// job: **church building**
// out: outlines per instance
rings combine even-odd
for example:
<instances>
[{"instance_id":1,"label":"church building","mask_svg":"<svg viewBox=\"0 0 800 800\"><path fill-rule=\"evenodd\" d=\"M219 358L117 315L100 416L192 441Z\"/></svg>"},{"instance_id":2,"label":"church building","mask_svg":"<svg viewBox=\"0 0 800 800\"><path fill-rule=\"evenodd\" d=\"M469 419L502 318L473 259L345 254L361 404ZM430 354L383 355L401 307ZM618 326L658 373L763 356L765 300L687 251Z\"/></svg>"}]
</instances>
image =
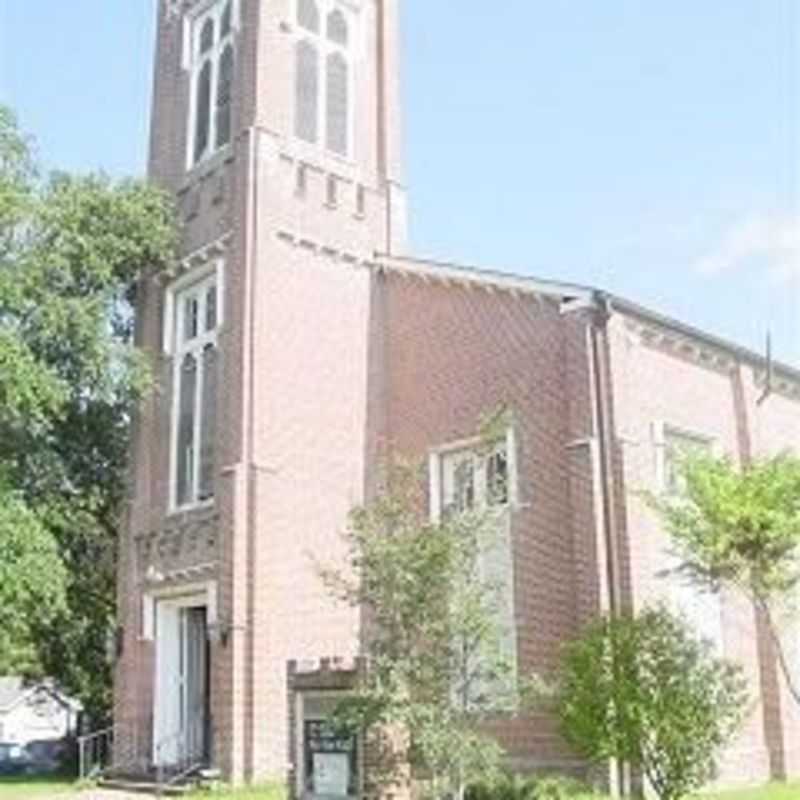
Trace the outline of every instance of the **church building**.
<instances>
[{"instance_id":1,"label":"church building","mask_svg":"<svg viewBox=\"0 0 800 800\"><path fill-rule=\"evenodd\" d=\"M116 758L123 764L182 771L205 763L235 782L288 780L296 796L356 794L365 770L363 753L326 738L321 726L341 679L357 668L363 634L360 614L333 602L317 573L316 563L344 563L347 512L373 495L380 465L391 452L426 463L428 513L496 503L505 534L497 563L506 589L501 609L508 653L520 675L554 670L562 646L595 616L664 599L680 608L721 653L743 665L755 700L740 734L719 765L721 785L800 776L800 710L792 703L762 621L746 598L703 593L665 577L671 558L668 540L641 493L679 491L674 454L686 446L729 455L738 462L800 447L800 370L765 360L747 349L592 287L414 258L406 241L407 191L403 176L398 23L400 0L159 0L149 176L175 197L182 227L182 257L170 272L143 275L138 290L137 340L152 362L156 383L135 419L129 501L121 537L119 579L120 639L115 679ZM541 713L492 722L514 769L583 773L587 767L563 742L552 719ZM508 423L488 452L474 440L480 418L502 406ZM499 474L507 488L499 497L488 489Z\"/></svg>"}]
</instances>

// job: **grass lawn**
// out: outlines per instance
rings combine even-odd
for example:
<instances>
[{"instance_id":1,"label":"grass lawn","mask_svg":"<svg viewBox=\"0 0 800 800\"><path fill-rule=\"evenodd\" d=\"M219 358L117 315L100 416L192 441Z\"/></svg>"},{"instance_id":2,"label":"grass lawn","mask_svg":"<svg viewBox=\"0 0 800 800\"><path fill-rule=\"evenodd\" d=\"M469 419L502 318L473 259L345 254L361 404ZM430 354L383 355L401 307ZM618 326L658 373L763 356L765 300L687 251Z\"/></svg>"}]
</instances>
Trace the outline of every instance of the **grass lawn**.
<instances>
[{"instance_id":1,"label":"grass lawn","mask_svg":"<svg viewBox=\"0 0 800 800\"><path fill-rule=\"evenodd\" d=\"M60 776L48 777L18 777L0 776L0 800L11 800L42 797L51 798L74 790L74 780Z\"/></svg>"},{"instance_id":2,"label":"grass lawn","mask_svg":"<svg viewBox=\"0 0 800 800\"><path fill-rule=\"evenodd\" d=\"M739 791L699 795L697 800L800 800L800 784L775 784L759 788ZM273 786L242 789L236 791L222 789L216 792L203 792L191 796L198 798L207 798L211 800L282 800L284 796L282 790ZM595 800L605 800L601 796ZM0 800L4 798L0 791Z\"/></svg>"},{"instance_id":3,"label":"grass lawn","mask_svg":"<svg viewBox=\"0 0 800 800\"><path fill-rule=\"evenodd\" d=\"M773 784L767 787L708 795L703 796L704 800L800 800L800 784L794 783L790 785L786 784Z\"/></svg>"},{"instance_id":4,"label":"grass lawn","mask_svg":"<svg viewBox=\"0 0 800 800\"><path fill-rule=\"evenodd\" d=\"M62 777L22 778L0 777L0 800L25 800L29 798L56 798L61 794L72 795L75 791L75 781ZM700 795L697 800L800 800L800 784L777 784L753 789ZM206 798L206 800L282 800L286 796L281 789L273 785L269 786L248 788L237 790L222 789L213 792L205 791L192 795L193 798Z\"/></svg>"}]
</instances>

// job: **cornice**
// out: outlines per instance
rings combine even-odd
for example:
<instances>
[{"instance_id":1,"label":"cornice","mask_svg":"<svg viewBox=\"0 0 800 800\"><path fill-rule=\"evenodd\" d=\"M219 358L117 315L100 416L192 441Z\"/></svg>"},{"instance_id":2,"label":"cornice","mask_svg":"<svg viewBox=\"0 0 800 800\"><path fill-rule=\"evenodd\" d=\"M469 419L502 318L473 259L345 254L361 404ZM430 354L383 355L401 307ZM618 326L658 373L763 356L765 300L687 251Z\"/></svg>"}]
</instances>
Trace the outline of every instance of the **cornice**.
<instances>
[{"instance_id":1,"label":"cornice","mask_svg":"<svg viewBox=\"0 0 800 800\"><path fill-rule=\"evenodd\" d=\"M771 391L774 393L796 401L800 401L800 380L784 375L779 368L773 370L771 381ZM753 370L755 385L764 390L767 386L769 372L766 368L754 368Z\"/></svg>"},{"instance_id":2,"label":"cornice","mask_svg":"<svg viewBox=\"0 0 800 800\"><path fill-rule=\"evenodd\" d=\"M658 325L653 322L625 316L624 323L627 334L634 336L638 343L650 348L707 368L722 374L729 374L737 367L737 361L730 352L702 341L680 333L665 326Z\"/></svg>"},{"instance_id":3,"label":"cornice","mask_svg":"<svg viewBox=\"0 0 800 800\"><path fill-rule=\"evenodd\" d=\"M308 251L325 258L352 266L371 268L378 266L372 257L328 244L312 238L299 236L292 232L285 230L279 230L276 234L276 238L285 244L295 248Z\"/></svg>"},{"instance_id":4,"label":"cornice","mask_svg":"<svg viewBox=\"0 0 800 800\"><path fill-rule=\"evenodd\" d=\"M228 231L220 237L193 251L178 261L171 267L158 273L157 278L161 283L166 284L173 282L194 269L205 266L224 255L229 248L233 235L233 231Z\"/></svg>"},{"instance_id":5,"label":"cornice","mask_svg":"<svg viewBox=\"0 0 800 800\"><path fill-rule=\"evenodd\" d=\"M623 317L626 331L635 337L639 344L712 370L724 375L729 375L742 365L749 366L752 370L755 385L760 388L765 388L767 384L768 372L766 364L756 364L742 357L739 352L708 341L701 337L695 337L666 325L637 317ZM784 370L781 365L775 365L772 372L771 387L772 391L793 400L800 400L800 379Z\"/></svg>"},{"instance_id":6,"label":"cornice","mask_svg":"<svg viewBox=\"0 0 800 800\"><path fill-rule=\"evenodd\" d=\"M510 279L506 280L490 279L474 270L464 269L448 269L442 265L399 259L395 260L382 255L363 255L330 245L315 239L297 235L289 231L281 230L276 235L279 240L298 249L306 250L333 261L369 269L377 273L389 273L428 284L436 283L446 286L482 291L488 294L504 292L516 297L527 296L540 303L546 294L524 279Z\"/></svg>"}]
</instances>

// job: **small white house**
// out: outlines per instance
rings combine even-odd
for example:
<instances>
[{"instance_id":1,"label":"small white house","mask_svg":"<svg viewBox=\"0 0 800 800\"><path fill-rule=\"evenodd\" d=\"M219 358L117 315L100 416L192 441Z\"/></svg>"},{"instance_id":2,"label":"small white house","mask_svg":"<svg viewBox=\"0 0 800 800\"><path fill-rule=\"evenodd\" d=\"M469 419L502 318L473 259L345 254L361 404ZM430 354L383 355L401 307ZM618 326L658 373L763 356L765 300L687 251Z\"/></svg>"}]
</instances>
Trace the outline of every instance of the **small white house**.
<instances>
[{"instance_id":1,"label":"small white house","mask_svg":"<svg viewBox=\"0 0 800 800\"><path fill-rule=\"evenodd\" d=\"M0 741L25 745L33 741L60 740L76 732L81 705L56 689L50 681L27 683L20 677L0 677Z\"/></svg>"}]
</instances>

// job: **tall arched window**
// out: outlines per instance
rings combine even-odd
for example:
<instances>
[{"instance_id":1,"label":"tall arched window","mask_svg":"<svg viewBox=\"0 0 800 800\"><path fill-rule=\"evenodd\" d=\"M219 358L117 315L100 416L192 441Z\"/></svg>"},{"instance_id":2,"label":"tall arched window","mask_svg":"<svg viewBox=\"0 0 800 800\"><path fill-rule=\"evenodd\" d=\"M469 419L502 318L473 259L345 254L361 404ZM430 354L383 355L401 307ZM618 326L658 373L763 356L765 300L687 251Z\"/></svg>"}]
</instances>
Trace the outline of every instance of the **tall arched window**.
<instances>
[{"instance_id":1,"label":"tall arched window","mask_svg":"<svg viewBox=\"0 0 800 800\"><path fill-rule=\"evenodd\" d=\"M224 49L219 61L219 72L217 84L216 119L216 147L220 148L229 143L231 138L231 117L234 53L232 44L228 44Z\"/></svg>"},{"instance_id":2,"label":"tall arched window","mask_svg":"<svg viewBox=\"0 0 800 800\"><path fill-rule=\"evenodd\" d=\"M320 12L316 0L298 0L297 11L298 25L310 32L315 33L319 33L320 21Z\"/></svg>"},{"instance_id":3,"label":"tall arched window","mask_svg":"<svg viewBox=\"0 0 800 800\"><path fill-rule=\"evenodd\" d=\"M341 156L349 156L351 147L352 89L351 43L352 39L350 11L339 5L339 0L297 0L298 39L296 45L295 136L313 144L322 143L327 150Z\"/></svg>"},{"instance_id":4,"label":"tall arched window","mask_svg":"<svg viewBox=\"0 0 800 800\"><path fill-rule=\"evenodd\" d=\"M194 157L195 162L200 161L208 149L211 118L210 116L211 98L212 64L209 59L203 63L198 76L196 86Z\"/></svg>"},{"instance_id":5,"label":"tall arched window","mask_svg":"<svg viewBox=\"0 0 800 800\"><path fill-rule=\"evenodd\" d=\"M319 57L316 46L308 40L301 40L296 44L295 119L295 133L297 137L311 143L316 143L318 135L319 100Z\"/></svg>"},{"instance_id":6,"label":"tall arched window","mask_svg":"<svg viewBox=\"0 0 800 800\"><path fill-rule=\"evenodd\" d=\"M348 155L349 101L348 64L344 56L338 52L328 55L327 62L326 113L326 145L329 150L340 155Z\"/></svg>"},{"instance_id":7,"label":"tall arched window","mask_svg":"<svg viewBox=\"0 0 800 800\"><path fill-rule=\"evenodd\" d=\"M327 36L330 41L344 47L348 46L349 30L346 18L341 9L337 9L328 14L327 27Z\"/></svg>"},{"instance_id":8,"label":"tall arched window","mask_svg":"<svg viewBox=\"0 0 800 800\"><path fill-rule=\"evenodd\" d=\"M171 501L174 508L184 508L210 501L214 498L216 480L217 396L219 389L219 353L217 340L221 311L217 271L198 279L195 283L173 292L174 328L171 350L174 359L172 459L173 473Z\"/></svg>"},{"instance_id":9,"label":"tall arched window","mask_svg":"<svg viewBox=\"0 0 800 800\"><path fill-rule=\"evenodd\" d=\"M234 25L236 0L219 0L192 22L191 70L193 91L190 131L191 138L190 153L190 166L199 162L230 142L232 135L232 109L234 74Z\"/></svg>"},{"instance_id":10,"label":"tall arched window","mask_svg":"<svg viewBox=\"0 0 800 800\"><path fill-rule=\"evenodd\" d=\"M195 461L195 401L197 386L197 361L192 353L187 353L183 358L178 376L178 400L176 479L176 502L179 507L191 501L193 492Z\"/></svg>"},{"instance_id":11,"label":"tall arched window","mask_svg":"<svg viewBox=\"0 0 800 800\"><path fill-rule=\"evenodd\" d=\"M197 496L198 501L202 502L210 499L214 496L215 489L214 480L216 460L215 455L215 448L217 412L217 365L218 361L217 350L215 343L209 343L203 348L202 361L203 373L201 407L203 412L199 458L199 470Z\"/></svg>"}]
</instances>

